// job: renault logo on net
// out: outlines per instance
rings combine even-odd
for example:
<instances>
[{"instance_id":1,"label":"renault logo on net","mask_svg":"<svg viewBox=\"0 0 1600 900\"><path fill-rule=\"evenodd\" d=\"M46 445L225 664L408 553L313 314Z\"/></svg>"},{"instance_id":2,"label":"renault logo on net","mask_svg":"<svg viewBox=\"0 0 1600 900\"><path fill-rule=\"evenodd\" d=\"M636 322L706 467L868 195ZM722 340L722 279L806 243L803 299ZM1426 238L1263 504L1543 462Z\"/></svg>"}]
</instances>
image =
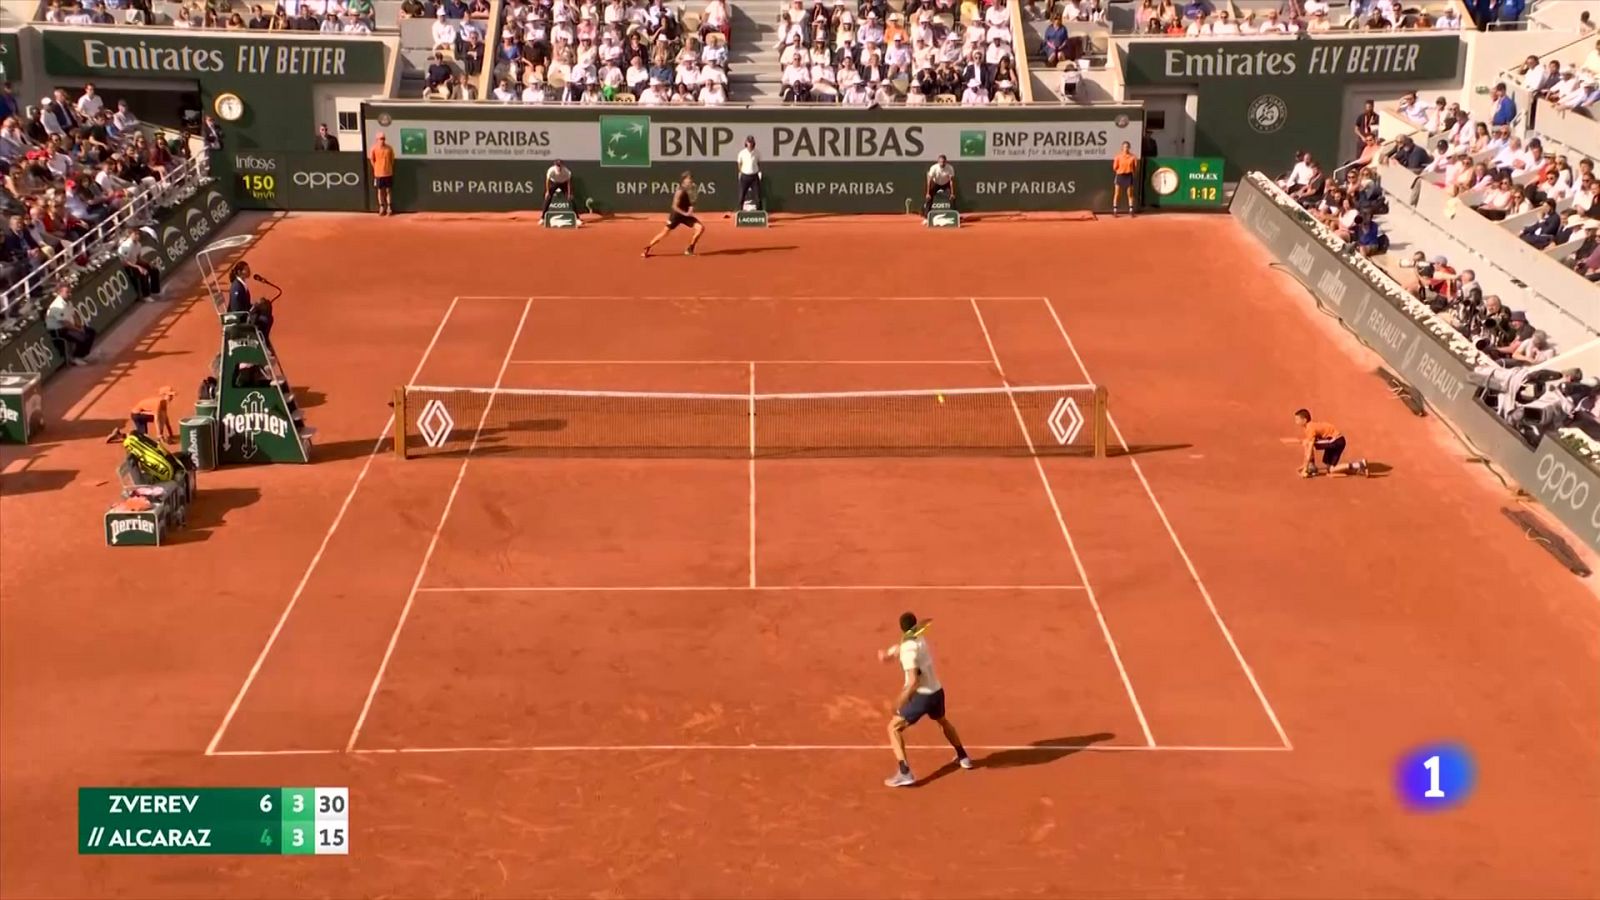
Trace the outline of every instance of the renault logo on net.
<instances>
[{"instance_id":1,"label":"renault logo on net","mask_svg":"<svg viewBox=\"0 0 1600 900\"><path fill-rule=\"evenodd\" d=\"M363 180L359 174L352 172L295 172L292 177L292 181L295 186L308 188L314 190L359 186Z\"/></svg>"}]
</instances>

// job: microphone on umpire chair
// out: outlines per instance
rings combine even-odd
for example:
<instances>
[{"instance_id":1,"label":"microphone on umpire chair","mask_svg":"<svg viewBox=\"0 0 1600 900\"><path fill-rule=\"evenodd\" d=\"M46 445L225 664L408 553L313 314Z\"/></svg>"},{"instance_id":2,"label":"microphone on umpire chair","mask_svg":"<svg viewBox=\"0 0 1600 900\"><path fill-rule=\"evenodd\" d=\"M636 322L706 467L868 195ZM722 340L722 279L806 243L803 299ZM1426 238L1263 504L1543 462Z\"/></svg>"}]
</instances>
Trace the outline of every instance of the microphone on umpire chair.
<instances>
[{"instance_id":1,"label":"microphone on umpire chair","mask_svg":"<svg viewBox=\"0 0 1600 900\"><path fill-rule=\"evenodd\" d=\"M257 282L262 283L270 287L277 288L278 286L260 274L253 274L251 279Z\"/></svg>"}]
</instances>

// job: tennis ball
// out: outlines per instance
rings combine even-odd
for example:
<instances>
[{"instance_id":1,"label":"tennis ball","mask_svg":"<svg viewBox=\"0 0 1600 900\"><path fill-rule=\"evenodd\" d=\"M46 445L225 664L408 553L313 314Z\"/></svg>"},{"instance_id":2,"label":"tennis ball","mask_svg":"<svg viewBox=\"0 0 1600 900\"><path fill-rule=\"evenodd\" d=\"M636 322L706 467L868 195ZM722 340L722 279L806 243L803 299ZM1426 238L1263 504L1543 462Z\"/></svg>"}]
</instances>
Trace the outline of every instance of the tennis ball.
<instances>
[{"instance_id":1,"label":"tennis ball","mask_svg":"<svg viewBox=\"0 0 1600 900\"><path fill-rule=\"evenodd\" d=\"M942 394L937 394L936 397L938 403L942 404L946 401Z\"/></svg>"}]
</instances>

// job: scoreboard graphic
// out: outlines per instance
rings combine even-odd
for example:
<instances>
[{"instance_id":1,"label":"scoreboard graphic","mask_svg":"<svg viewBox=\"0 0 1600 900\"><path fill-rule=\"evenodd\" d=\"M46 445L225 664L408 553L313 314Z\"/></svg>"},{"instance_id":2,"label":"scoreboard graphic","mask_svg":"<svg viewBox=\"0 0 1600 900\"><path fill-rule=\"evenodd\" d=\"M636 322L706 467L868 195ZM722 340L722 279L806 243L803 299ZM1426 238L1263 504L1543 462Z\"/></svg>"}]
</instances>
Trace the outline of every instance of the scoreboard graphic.
<instances>
[{"instance_id":1,"label":"scoreboard graphic","mask_svg":"<svg viewBox=\"0 0 1600 900\"><path fill-rule=\"evenodd\" d=\"M91 855L347 855L349 851L349 789L344 787L182 788L118 788L92 787L79 789L78 812L79 853Z\"/></svg>"}]
</instances>

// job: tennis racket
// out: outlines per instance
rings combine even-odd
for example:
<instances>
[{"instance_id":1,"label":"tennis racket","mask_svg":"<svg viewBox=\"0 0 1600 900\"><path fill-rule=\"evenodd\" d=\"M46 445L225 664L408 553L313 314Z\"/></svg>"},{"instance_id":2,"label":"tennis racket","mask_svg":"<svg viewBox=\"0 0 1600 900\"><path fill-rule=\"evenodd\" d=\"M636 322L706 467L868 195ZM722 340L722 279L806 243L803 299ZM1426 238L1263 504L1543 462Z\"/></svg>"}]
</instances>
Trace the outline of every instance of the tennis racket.
<instances>
[{"instance_id":1,"label":"tennis racket","mask_svg":"<svg viewBox=\"0 0 1600 900\"><path fill-rule=\"evenodd\" d=\"M930 618L924 620L919 623L912 629L904 633L904 639L915 639L920 637L931 627L932 619Z\"/></svg>"}]
</instances>

